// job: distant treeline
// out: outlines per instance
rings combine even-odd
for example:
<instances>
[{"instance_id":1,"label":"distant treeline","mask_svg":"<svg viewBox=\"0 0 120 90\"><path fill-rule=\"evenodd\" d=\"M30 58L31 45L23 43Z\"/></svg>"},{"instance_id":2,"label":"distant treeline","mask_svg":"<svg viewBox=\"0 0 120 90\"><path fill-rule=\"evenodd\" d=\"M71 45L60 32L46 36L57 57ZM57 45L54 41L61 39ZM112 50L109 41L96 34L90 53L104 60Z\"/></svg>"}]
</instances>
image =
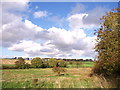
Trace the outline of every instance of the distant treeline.
<instances>
[{"instance_id":1,"label":"distant treeline","mask_svg":"<svg viewBox=\"0 0 120 90\"><path fill-rule=\"evenodd\" d=\"M58 60L62 59L60 60L69 61L96 61L92 59L64 59L58 58L54 58L54 59ZM6 59L18 59L23 57L15 57L13 58L3 58ZM26 60L32 60L34 58L23 58ZM51 58L41 58L46 61L50 59Z\"/></svg>"}]
</instances>

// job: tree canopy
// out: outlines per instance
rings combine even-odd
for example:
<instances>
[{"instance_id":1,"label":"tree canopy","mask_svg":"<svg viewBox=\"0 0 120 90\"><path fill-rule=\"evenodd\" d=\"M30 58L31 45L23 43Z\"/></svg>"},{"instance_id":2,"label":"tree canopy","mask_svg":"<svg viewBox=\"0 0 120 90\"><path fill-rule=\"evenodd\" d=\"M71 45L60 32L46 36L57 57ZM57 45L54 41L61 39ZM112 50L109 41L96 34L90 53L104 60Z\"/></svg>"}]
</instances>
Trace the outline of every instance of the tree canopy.
<instances>
[{"instance_id":1,"label":"tree canopy","mask_svg":"<svg viewBox=\"0 0 120 90\"><path fill-rule=\"evenodd\" d=\"M104 22L102 24L101 22L101 27L100 29L96 31L97 37L97 43L95 47L95 49L98 53L98 61L95 66L94 71L95 73L100 74L108 75L115 74L119 74L120 72L120 54L119 56L120 50L120 38L119 40L120 34L120 8L116 8L111 11L106 13L107 14L100 19Z\"/></svg>"}]
</instances>

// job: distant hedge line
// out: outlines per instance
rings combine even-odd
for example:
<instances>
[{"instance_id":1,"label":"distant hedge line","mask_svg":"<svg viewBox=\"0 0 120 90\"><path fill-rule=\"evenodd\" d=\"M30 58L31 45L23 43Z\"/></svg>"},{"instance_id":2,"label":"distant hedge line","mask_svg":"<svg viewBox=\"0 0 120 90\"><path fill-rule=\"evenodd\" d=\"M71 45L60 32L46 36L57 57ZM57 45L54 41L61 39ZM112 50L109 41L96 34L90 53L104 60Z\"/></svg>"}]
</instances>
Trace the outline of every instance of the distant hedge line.
<instances>
[{"instance_id":1,"label":"distant hedge line","mask_svg":"<svg viewBox=\"0 0 120 90\"><path fill-rule=\"evenodd\" d=\"M61 67L68 67L68 64L72 64L70 65L74 64L78 67L80 65L82 65L82 62L77 62L71 61L67 62L63 60L57 60L53 58L51 58L48 60L44 60L38 57L35 58L34 57L31 61L31 64L26 63L24 59L23 58L19 58L15 63L15 65L10 66L12 65L2 65L2 67L0 67L0 69L22 69L37 68L46 68Z\"/></svg>"},{"instance_id":2,"label":"distant hedge line","mask_svg":"<svg viewBox=\"0 0 120 90\"><path fill-rule=\"evenodd\" d=\"M31 60L31 64L26 63L24 59L23 58L19 58L18 61L15 62L15 66L12 66L2 65L2 67L0 67L0 69L23 69L36 68L46 68L59 67L66 67L67 65L67 63L63 60L57 60L53 58L50 58L50 59L46 61L38 57L35 58L34 58Z\"/></svg>"}]
</instances>

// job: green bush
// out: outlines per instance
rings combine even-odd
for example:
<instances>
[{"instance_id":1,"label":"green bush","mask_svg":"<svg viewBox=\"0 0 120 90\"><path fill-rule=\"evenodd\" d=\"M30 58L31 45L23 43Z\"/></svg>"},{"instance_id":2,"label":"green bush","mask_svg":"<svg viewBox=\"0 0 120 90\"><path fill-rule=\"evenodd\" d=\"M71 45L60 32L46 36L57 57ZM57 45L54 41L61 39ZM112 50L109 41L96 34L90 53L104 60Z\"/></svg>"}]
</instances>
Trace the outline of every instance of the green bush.
<instances>
[{"instance_id":1,"label":"green bush","mask_svg":"<svg viewBox=\"0 0 120 90\"><path fill-rule=\"evenodd\" d=\"M25 66L26 69L29 69L30 68L30 64L28 63L26 63Z\"/></svg>"},{"instance_id":2,"label":"green bush","mask_svg":"<svg viewBox=\"0 0 120 90\"><path fill-rule=\"evenodd\" d=\"M94 68L93 67L93 72L96 74L101 75L101 74L105 76L110 76L114 75L119 76L120 74L120 68L119 70L120 66L120 61L118 60L110 60L106 61L97 61Z\"/></svg>"},{"instance_id":3,"label":"green bush","mask_svg":"<svg viewBox=\"0 0 120 90\"><path fill-rule=\"evenodd\" d=\"M2 65L2 68L0 68L1 69L18 69L18 67L16 66L12 66Z\"/></svg>"},{"instance_id":4,"label":"green bush","mask_svg":"<svg viewBox=\"0 0 120 90\"><path fill-rule=\"evenodd\" d=\"M31 65L36 68L40 68L43 67L43 62L41 58L37 57L35 58L33 58L31 62Z\"/></svg>"},{"instance_id":5,"label":"green bush","mask_svg":"<svg viewBox=\"0 0 120 90\"><path fill-rule=\"evenodd\" d=\"M19 58L18 61L15 62L16 67L20 68L18 69L23 69L27 68L27 70L30 66L28 63L27 64L23 58Z\"/></svg>"},{"instance_id":6,"label":"green bush","mask_svg":"<svg viewBox=\"0 0 120 90\"><path fill-rule=\"evenodd\" d=\"M57 65L57 60L53 58L50 58L47 62L48 67L52 68L50 67L56 67Z\"/></svg>"},{"instance_id":7,"label":"green bush","mask_svg":"<svg viewBox=\"0 0 120 90\"><path fill-rule=\"evenodd\" d=\"M43 68L49 68L49 66L48 61L44 61L43 64Z\"/></svg>"},{"instance_id":8,"label":"green bush","mask_svg":"<svg viewBox=\"0 0 120 90\"><path fill-rule=\"evenodd\" d=\"M57 66L62 67L66 67L67 65L67 63L63 60L57 60Z\"/></svg>"}]
</instances>

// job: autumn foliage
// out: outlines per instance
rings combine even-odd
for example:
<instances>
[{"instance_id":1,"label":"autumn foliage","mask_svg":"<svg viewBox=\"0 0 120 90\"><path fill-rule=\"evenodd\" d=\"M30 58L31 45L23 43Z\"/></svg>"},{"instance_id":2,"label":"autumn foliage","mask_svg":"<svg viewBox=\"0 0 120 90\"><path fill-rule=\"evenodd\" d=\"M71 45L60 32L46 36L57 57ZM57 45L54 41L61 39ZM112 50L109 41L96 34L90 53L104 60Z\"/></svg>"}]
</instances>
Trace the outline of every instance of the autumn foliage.
<instances>
[{"instance_id":1,"label":"autumn foliage","mask_svg":"<svg viewBox=\"0 0 120 90\"><path fill-rule=\"evenodd\" d=\"M107 13L105 13L107 14L100 19L104 21L103 22L100 29L97 32L96 30L97 37L97 41L96 39L97 43L95 49L98 53L98 61L97 61L93 70L94 73L99 75L103 74L101 75L108 76L114 76L112 75L119 76L120 74L120 47L119 49L120 45L120 38L119 40L120 36L120 8L117 8Z\"/></svg>"}]
</instances>

